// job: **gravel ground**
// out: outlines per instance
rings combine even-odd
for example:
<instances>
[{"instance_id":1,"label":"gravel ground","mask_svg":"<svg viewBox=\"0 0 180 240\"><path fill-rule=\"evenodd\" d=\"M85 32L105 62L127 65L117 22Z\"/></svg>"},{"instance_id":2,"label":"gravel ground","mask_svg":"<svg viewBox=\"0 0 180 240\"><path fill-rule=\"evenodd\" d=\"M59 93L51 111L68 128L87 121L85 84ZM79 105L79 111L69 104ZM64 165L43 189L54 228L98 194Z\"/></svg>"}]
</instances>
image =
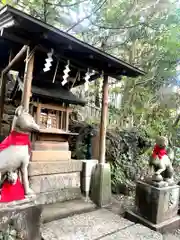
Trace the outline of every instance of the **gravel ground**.
<instances>
[{"instance_id":1,"label":"gravel ground","mask_svg":"<svg viewBox=\"0 0 180 240\"><path fill-rule=\"evenodd\" d=\"M133 209L134 203L134 196L115 195L114 195L113 196L112 205L106 208L109 210L113 212L113 213L120 214L122 216L124 216L125 212L127 209L129 210ZM180 238L180 229L179 229L170 233L164 234L163 235L163 240L179 240Z\"/></svg>"}]
</instances>

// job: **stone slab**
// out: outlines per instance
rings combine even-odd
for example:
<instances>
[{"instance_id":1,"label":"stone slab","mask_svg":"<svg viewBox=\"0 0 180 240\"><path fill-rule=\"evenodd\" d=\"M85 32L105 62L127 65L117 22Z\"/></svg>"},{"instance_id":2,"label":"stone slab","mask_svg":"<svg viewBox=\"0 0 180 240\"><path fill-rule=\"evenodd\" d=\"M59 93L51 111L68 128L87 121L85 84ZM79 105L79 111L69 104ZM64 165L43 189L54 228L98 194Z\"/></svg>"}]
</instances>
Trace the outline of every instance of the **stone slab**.
<instances>
[{"instance_id":1,"label":"stone slab","mask_svg":"<svg viewBox=\"0 0 180 240\"><path fill-rule=\"evenodd\" d=\"M164 234L163 239L164 240L179 240L179 237L176 236L170 233L166 234Z\"/></svg>"},{"instance_id":2,"label":"stone slab","mask_svg":"<svg viewBox=\"0 0 180 240\"><path fill-rule=\"evenodd\" d=\"M82 192L85 196L89 196L91 181L91 177L81 177L81 188Z\"/></svg>"},{"instance_id":3,"label":"stone slab","mask_svg":"<svg viewBox=\"0 0 180 240\"><path fill-rule=\"evenodd\" d=\"M57 189L59 190L44 193L40 193L36 195L36 203L39 204L50 204L58 202L62 202L75 199L81 199L82 197L80 188L66 188L64 189Z\"/></svg>"},{"instance_id":4,"label":"stone slab","mask_svg":"<svg viewBox=\"0 0 180 240\"><path fill-rule=\"evenodd\" d=\"M17 201L12 204L11 203L7 204L1 204L0 215L0 239L6 239L5 234L9 231L11 235L11 237L12 238L8 237L9 240L12 239L41 240L40 226L41 220L41 206L37 205L33 202L29 201L29 203L26 202L28 201Z\"/></svg>"},{"instance_id":5,"label":"stone slab","mask_svg":"<svg viewBox=\"0 0 180 240\"><path fill-rule=\"evenodd\" d=\"M25 199L17 201L6 202L6 203L4 202L0 203L0 210L3 211L10 210L16 208L18 210L19 208L19 210L23 209L27 206L34 206L35 204L36 199L36 195L31 195L33 196L27 196Z\"/></svg>"},{"instance_id":6,"label":"stone slab","mask_svg":"<svg viewBox=\"0 0 180 240\"><path fill-rule=\"evenodd\" d=\"M170 219L158 224L154 224L151 222L140 216L135 212L131 211L127 211L125 215L126 215L126 218L136 223L140 223L146 226L155 231L157 231L161 233L165 233L172 230L180 228L180 216L178 215L177 215L174 217L170 218Z\"/></svg>"},{"instance_id":7,"label":"stone slab","mask_svg":"<svg viewBox=\"0 0 180 240\"><path fill-rule=\"evenodd\" d=\"M90 189L91 185L91 181L93 177L96 165L97 165L98 161L99 160L82 160L82 164L81 181L81 188L82 192L85 196L89 196Z\"/></svg>"},{"instance_id":8,"label":"stone slab","mask_svg":"<svg viewBox=\"0 0 180 240\"><path fill-rule=\"evenodd\" d=\"M109 163L105 163L103 164L97 164L94 170L94 172L92 176L91 187L91 191L90 195L91 199L97 206L102 207L109 206L107 205L111 204L111 172L110 165Z\"/></svg>"},{"instance_id":9,"label":"stone slab","mask_svg":"<svg viewBox=\"0 0 180 240\"><path fill-rule=\"evenodd\" d=\"M82 177L91 177L92 173L92 172L97 164L98 164L98 160L82 160Z\"/></svg>"},{"instance_id":10,"label":"stone slab","mask_svg":"<svg viewBox=\"0 0 180 240\"><path fill-rule=\"evenodd\" d=\"M32 145L32 149L35 150L53 150L57 151L55 150L69 151L69 145L68 141L63 142L47 141L35 141Z\"/></svg>"},{"instance_id":11,"label":"stone slab","mask_svg":"<svg viewBox=\"0 0 180 240\"><path fill-rule=\"evenodd\" d=\"M39 193L50 192L59 189L70 188L79 187L80 189L80 174L79 172L76 172L72 173L60 174L44 175L38 176L34 176L30 178L30 186L35 193Z\"/></svg>"},{"instance_id":12,"label":"stone slab","mask_svg":"<svg viewBox=\"0 0 180 240\"><path fill-rule=\"evenodd\" d=\"M96 207L97 206L90 201L86 201L85 199L75 199L77 200L73 200L64 202L59 202L52 204L44 205L43 208L42 214L42 218L41 218L43 223L51 222L52 221L71 216L82 213L94 211Z\"/></svg>"},{"instance_id":13,"label":"stone slab","mask_svg":"<svg viewBox=\"0 0 180 240\"><path fill-rule=\"evenodd\" d=\"M63 173L74 172L80 172L82 169L82 161L80 160L70 160L66 161L52 161L46 162L48 161L42 162L30 162L29 167L29 176L35 176L53 174Z\"/></svg>"},{"instance_id":14,"label":"stone slab","mask_svg":"<svg viewBox=\"0 0 180 240\"><path fill-rule=\"evenodd\" d=\"M146 227L139 224L135 224L135 225L128 227L117 232L109 235L102 238L100 239L103 240L163 240L163 238L162 234L155 232Z\"/></svg>"},{"instance_id":15,"label":"stone slab","mask_svg":"<svg viewBox=\"0 0 180 240\"><path fill-rule=\"evenodd\" d=\"M33 149L31 157L31 161L59 161L70 160L71 158L71 151L51 151L53 150L42 151L38 150L34 151Z\"/></svg>"},{"instance_id":16,"label":"stone slab","mask_svg":"<svg viewBox=\"0 0 180 240\"><path fill-rule=\"evenodd\" d=\"M104 209L99 210L95 211L78 215L44 224L41 229L42 231L42 237L46 240L81 240L79 239L86 240L93 240L102 238L105 235L122 229L135 224L109 211Z\"/></svg>"},{"instance_id":17,"label":"stone slab","mask_svg":"<svg viewBox=\"0 0 180 240\"><path fill-rule=\"evenodd\" d=\"M179 200L179 186L177 185L160 188L155 187L151 185L141 181L138 181L136 185L136 203L135 203L137 211L139 214L141 216L154 224L157 224L163 222L176 216L177 215Z\"/></svg>"}]
</instances>

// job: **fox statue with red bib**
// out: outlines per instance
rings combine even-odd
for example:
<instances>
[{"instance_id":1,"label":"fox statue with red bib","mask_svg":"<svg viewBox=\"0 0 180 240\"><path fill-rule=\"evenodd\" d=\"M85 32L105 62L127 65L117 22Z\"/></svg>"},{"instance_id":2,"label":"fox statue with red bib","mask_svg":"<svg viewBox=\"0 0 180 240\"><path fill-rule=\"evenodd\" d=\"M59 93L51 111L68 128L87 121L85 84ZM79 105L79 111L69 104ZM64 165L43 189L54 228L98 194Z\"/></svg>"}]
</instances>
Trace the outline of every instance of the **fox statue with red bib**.
<instances>
[{"instance_id":1,"label":"fox statue with red bib","mask_svg":"<svg viewBox=\"0 0 180 240\"><path fill-rule=\"evenodd\" d=\"M171 148L168 148L168 140L166 137L160 136L158 137L157 137L155 146L154 147L152 154L150 158L149 165L154 168L155 173L154 174L151 179L152 180L152 184L158 187L163 187L173 185L175 184L173 178L173 169L172 162L174 159L174 153Z\"/></svg>"},{"instance_id":2,"label":"fox statue with red bib","mask_svg":"<svg viewBox=\"0 0 180 240\"><path fill-rule=\"evenodd\" d=\"M31 151L31 144L29 138L29 133L34 131L39 132L39 126L35 122L33 118L28 112L24 110L22 106L20 106L16 109L11 131L9 135L0 145L0 178L2 181L2 176L5 176L1 184L2 185L1 192L1 197L0 202L7 202L25 199L25 195L30 195L34 192L29 188L28 172L28 168ZM17 171L21 171L21 178L19 177ZM20 178L22 180L22 184L21 182Z\"/></svg>"}]
</instances>

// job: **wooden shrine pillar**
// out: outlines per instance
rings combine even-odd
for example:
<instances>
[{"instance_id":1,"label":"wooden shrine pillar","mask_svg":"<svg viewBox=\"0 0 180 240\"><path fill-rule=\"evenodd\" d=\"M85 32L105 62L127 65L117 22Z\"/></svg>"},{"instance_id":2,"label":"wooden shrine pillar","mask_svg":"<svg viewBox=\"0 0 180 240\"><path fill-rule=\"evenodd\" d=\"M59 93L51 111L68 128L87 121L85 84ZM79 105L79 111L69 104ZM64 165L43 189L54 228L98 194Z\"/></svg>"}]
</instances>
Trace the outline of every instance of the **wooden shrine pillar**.
<instances>
[{"instance_id":1,"label":"wooden shrine pillar","mask_svg":"<svg viewBox=\"0 0 180 240\"><path fill-rule=\"evenodd\" d=\"M30 47L28 47L27 51L26 60L24 76L24 80L23 83L24 83L22 96L21 103L24 107L25 110L29 111L29 105L31 94L32 81L33 77L34 61L34 51L31 55L30 52Z\"/></svg>"},{"instance_id":2,"label":"wooden shrine pillar","mask_svg":"<svg viewBox=\"0 0 180 240\"><path fill-rule=\"evenodd\" d=\"M22 58L26 51L28 47L29 46L24 45L22 48L17 54L9 63L7 67L1 72L0 85L0 133L2 133L2 123L4 108L5 97L6 87L6 81L7 77L6 74L10 71L12 67L16 62Z\"/></svg>"},{"instance_id":3,"label":"wooden shrine pillar","mask_svg":"<svg viewBox=\"0 0 180 240\"><path fill-rule=\"evenodd\" d=\"M92 201L98 205L96 206L103 207L109 205L111 202L111 171L110 164L106 162L105 158L106 150L106 134L108 115L108 76L104 75L103 83L102 96L101 118L100 126L100 130L99 151L99 163L97 164L92 177L92 182L91 197Z\"/></svg>"},{"instance_id":4,"label":"wooden shrine pillar","mask_svg":"<svg viewBox=\"0 0 180 240\"><path fill-rule=\"evenodd\" d=\"M101 115L100 130L100 134L99 151L99 163L105 163L106 144L106 132L108 116L108 76L106 75L104 75L103 83L102 96L102 100Z\"/></svg>"}]
</instances>

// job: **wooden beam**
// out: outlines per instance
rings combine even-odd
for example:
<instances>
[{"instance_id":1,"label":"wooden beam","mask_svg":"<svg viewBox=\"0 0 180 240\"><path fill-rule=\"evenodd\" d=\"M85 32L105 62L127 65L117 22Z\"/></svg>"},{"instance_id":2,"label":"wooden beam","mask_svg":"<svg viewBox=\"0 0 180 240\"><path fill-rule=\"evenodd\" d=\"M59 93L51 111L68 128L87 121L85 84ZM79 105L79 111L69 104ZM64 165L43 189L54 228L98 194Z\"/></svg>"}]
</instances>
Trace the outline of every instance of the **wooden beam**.
<instances>
[{"instance_id":1,"label":"wooden beam","mask_svg":"<svg viewBox=\"0 0 180 240\"><path fill-rule=\"evenodd\" d=\"M29 111L29 105L31 94L31 88L33 75L34 65L34 52L29 58L30 48L28 48L27 52L26 63L24 77L24 84L23 91L22 100L21 102L24 107L25 110Z\"/></svg>"},{"instance_id":2,"label":"wooden beam","mask_svg":"<svg viewBox=\"0 0 180 240\"><path fill-rule=\"evenodd\" d=\"M67 110L66 115L66 131L70 130L69 129L69 112Z\"/></svg>"},{"instance_id":3,"label":"wooden beam","mask_svg":"<svg viewBox=\"0 0 180 240\"><path fill-rule=\"evenodd\" d=\"M23 46L23 47L9 63L7 67L1 72L0 87L0 133L2 133L2 123L4 108L4 104L6 88L6 75L15 63L22 58L27 49L27 46Z\"/></svg>"},{"instance_id":4,"label":"wooden beam","mask_svg":"<svg viewBox=\"0 0 180 240\"><path fill-rule=\"evenodd\" d=\"M40 124L41 110L41 103L38 103L37 110L36 121L39 126Z\"/></svg>"},{"instance_id":5,"label":"wooden beam","mask_svg":"<svg viewBox=\"0 0 180 240\"><path fill-rule=\"evenodd\" d=\"M8 65L2 72L4 73L2 74L6 74L19 59L23 57L28 47L29 46L24 45L22 48L16 55Z\"/></svg>"},{"instance_id":6,"label":"wooden beam","mask_svg":"<svg viewBox=\"0 0 180 240\"><path fill-rule=\"evenodd\" d=\"M11 49L9 53L9 64L11 62L13 54L12 49Z\"/></svg>"},{"instance_id":7,"label":"wooden beam","mask_svg":"<svg viewBox=\"0 0 180 240\"><path fill-rule=\"evenodd\" d=\"M29 40L19 37L14 34L6 32L6 30L4 30L2 37L7 40L11 40L10 41L18 43L23 45L27 45L29 41Z\"/></svg>"},{"instance_id":8,"label":"wooden beam","mask_svg":"<svg viewBox=\"0 0 180 240\"><path fill-rule=\"evenodd\" d=\"M70 66L81 71L86 72L88 67L89 66L77 61L77 59L75 60L69 57L64 56L64 50L63 50L59 48L58 49L54 49L55 51L53 55L56 59L63 63L67 64L67 60L70 60ZM51 50L39 44L37 47L38 50L43 52L47 54L47 53ZM98 74L98 71L95 73ZM95 70L94 67L93 69ZM57 52L59 53L56 53Z\"/></svg>"},{"instance_id":9,"label":"wooden beam","mask_svg":"<svg viewBox=\"0 0 180 240\"><path fill-rule=\"evenodd\" d=\"M106 74L104 77L103 84L102 95L103 93L102 102L101 115L100 130L100 134L99 151L99 163L105 163L106 144L106 132L108 116L108 77Z\"/></svg>"},{"instance_id":10,"label":"wooden beam","mask_svg":"<svg viewBox=\"0 0 180 240\"><path fill-rule=\"evenodd\" d=\"M47 109L59 111L64 112L68 111L67 112L71 113L73 109L70 107L65 107L53 104L45 104L41 103L41 108L46 108ZM34 102L32 103L36 108L38 105L38 103Z\"/></svg>"},{"instance_id":11,"label":"wooden beam","mask_svg":"<svg viewBox=\"0 0 180 240\"><path fill-rule=\"evenodd\" d=\"M25 66L24 73L24 77L22 85L23 83L23 87L21 88L24 88L20 90L22 90L21 105L24 105L24 101L23 103L25 97L24 94L25 94L24 90L25 86L24 87L27 77L28 65L29 61L28 63L28 59L30 52L30 47L28 47L26 53ZM20 82L19 85L20 87Z\"/></svg>"},{"instance_id":12,"label":"wooden beam","mask_svg":"<svg viewBox=\"0 0 180 240\"><path fill-rule=\"evenodd\" d=\"M6 85L6 74L5 76L2 72L1 79L1 87L0 92L1 90L0 103L0 132L2 135L2 122L3 118L4 106L5 99Z\"/></svg>"}]
</instances>

